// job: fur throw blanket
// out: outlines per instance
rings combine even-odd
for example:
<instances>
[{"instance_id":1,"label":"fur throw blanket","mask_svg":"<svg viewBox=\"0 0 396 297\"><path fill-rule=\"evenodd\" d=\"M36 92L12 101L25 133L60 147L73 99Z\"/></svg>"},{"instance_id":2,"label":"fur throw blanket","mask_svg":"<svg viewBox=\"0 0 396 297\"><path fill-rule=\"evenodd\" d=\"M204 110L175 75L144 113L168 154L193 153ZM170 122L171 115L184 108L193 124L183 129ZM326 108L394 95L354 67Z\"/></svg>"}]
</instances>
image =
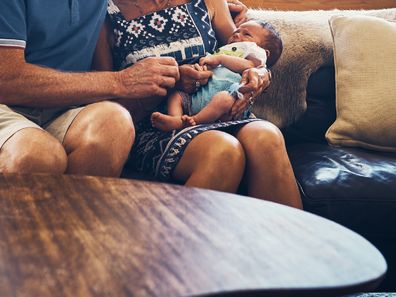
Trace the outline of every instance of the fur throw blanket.
<instances>
[{"instance_id":1,"label":"fur throw blanket","mask_svg":"<svg viewBox=\"0 0 396 297\"><path fill-rule=\"evenodd\" d=\"M396 8L392 9L374 10L361 10L299 11L286 11L252 10L248 13L250 18L257 18L265 20L273 24L276 29L280 32L284 45L284 50L281 57L276 65L272 68L273 80L271 85L267 92L262 94L256 101L254 108L254 112L256 116L270 121L279 127L284 127L293 123L303 114L306 109L306 89L308 80L311 74L323 66L333 65L333 43L330 29L328 21L331 16L338 15L359 15L357 14L379 17L391 20L396 20Z\"/></svg>"}]
</instances>

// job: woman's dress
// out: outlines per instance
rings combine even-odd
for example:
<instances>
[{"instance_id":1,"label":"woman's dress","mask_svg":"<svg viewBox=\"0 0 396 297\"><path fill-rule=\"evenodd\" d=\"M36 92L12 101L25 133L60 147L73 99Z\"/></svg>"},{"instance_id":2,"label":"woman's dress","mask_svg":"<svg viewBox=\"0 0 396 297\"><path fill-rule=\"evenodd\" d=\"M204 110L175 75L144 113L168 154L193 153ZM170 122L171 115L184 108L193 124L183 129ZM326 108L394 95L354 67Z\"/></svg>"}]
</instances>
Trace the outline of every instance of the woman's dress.
<instances>
[{"instance_id":1,"label":"woman's dress","mask_svg":"<svg viewBox=\"0 0 396 297\"><path fill-rule=\"evenodd\" d=\"M211 25L209 15L204 0L193 0L188 3L169 8L130 20L126 19L115 4L109 0L108 13L115 36L115 44L113 50L113 60L116 70L120 70L130 66L143 58L155 56L167 56L174 57L179 64L194 63L208 53L213 53L217 46L216 37ZM225 122L218 122L211 124L203 124L169 132L165 132L152 127L150 117L135 124L136 134L135 142L129 160L129 165L135 170L146 173L153 174L158 180L167 180L171 179L173 171L187 146L195 136L209 130L220 130L231 131L247 123L258 119L250 119ZM158 107L158 111L166 113L166 101Z\"/></svg>"}]
</instances>

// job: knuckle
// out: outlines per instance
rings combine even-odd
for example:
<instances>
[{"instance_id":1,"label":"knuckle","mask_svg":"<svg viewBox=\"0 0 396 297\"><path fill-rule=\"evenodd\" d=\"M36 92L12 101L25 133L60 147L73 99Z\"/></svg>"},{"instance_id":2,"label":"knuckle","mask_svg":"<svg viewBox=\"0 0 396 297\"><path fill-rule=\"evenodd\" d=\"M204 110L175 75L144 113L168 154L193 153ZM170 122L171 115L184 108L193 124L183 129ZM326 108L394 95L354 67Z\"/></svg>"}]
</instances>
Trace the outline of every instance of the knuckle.
<instances>
[{"instance_id":1,"label":"knuckle","mask_svg":"<svg viewBox=\"0 0 396 297\"><path fill-rule=\"evenodd\" d=\"M148 88L150 92L154 92L158 89L158 85L155 83L153 82L149 84Z\"/></svg>"}]
</instances>

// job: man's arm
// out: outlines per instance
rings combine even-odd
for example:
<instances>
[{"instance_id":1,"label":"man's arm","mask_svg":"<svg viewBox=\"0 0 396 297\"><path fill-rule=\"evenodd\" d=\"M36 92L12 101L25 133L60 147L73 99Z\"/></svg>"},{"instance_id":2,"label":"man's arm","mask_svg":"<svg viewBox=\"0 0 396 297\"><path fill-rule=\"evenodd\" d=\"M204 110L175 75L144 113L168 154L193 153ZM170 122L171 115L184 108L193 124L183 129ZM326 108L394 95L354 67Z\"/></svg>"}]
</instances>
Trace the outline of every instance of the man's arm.
<instances>
[{"instance_id":1,"label":"man's arm","mask_svg":"<svg viewBox=\"0 0 396 297\"><path fill-rule=\"evenodd\" d=\"M239 57L222 54L218 55L214 55L208 56L201 58L200 63L201 66L206 65L213 67L220 65L220 64L232 71L234 72L241 73L241 74L247 69L252 68L256 66L253 61Z\"/></svg>"},{"instance_id":2,"label":"man's arm","mask_svg":"<svg viewBox=\"0 0 396 297\"><path fill-rule=\"evenodd\" d=\"M153 95L165 96L168 88L172 88L179 77L178 65L173 58L149 58L136 64L132 67L119 72L99 72L73 73L63 72L27 63L24 57L24 49L0 47L0 103L8 105L16 105L36 107L57 107L91 103L108 99L119 98L144 98Z\"/></svg>"},{"instance_id":3,"label":"man's arm","mask_svg":"<svg viewBox=\"0 0 396 297\"><path fill-rule=\"evenodd\" d=\"M91 103L113 97L119 90L117 78L115 73L108 72L98 73L67 73L26 63L24 57L24 50L20 49L0 48L0 103L8 105L14 105L44 107L55 107L79 104Z\"/></svg>"}]
</instances>

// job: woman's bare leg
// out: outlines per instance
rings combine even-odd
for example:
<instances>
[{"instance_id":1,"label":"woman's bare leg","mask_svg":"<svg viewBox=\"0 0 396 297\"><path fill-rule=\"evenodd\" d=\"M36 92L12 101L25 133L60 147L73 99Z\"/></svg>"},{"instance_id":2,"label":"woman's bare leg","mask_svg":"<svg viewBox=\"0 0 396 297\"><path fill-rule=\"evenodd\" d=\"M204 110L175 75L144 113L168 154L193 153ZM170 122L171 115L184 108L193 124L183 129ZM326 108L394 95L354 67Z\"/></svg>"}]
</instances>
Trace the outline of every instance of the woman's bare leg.
<instances>
[{"instance_id":1,"label":"woman's bare leg","mask_svg":"<svg viewBox=\"0 0 396 297\"><path fill-rule=\"evenodd\" d=\"M302 204L300 195L286 150L283 136L277 127L268 122L262 121L256 121L248 124L241 128L236 135L243 147L246 154L246 160L247 166L246 175L248 190L248 194L253 197L265 199L298 208L302 208Z\"/></svg>"},{"instance_id":2,"label":"woman's bare leg","mask_svg":"<svg viewBox=\"0 0 396 297\"><path fill-rule=\"evenodd\" d=\"M243 148L235 137L224 132L212 130L201 134L193 139L186 149L174 172L173 177L178 180L186 183L184 185L228 192L236 192L240 183L245 167L245 158Z\"/></svg>"}]
</instances>

